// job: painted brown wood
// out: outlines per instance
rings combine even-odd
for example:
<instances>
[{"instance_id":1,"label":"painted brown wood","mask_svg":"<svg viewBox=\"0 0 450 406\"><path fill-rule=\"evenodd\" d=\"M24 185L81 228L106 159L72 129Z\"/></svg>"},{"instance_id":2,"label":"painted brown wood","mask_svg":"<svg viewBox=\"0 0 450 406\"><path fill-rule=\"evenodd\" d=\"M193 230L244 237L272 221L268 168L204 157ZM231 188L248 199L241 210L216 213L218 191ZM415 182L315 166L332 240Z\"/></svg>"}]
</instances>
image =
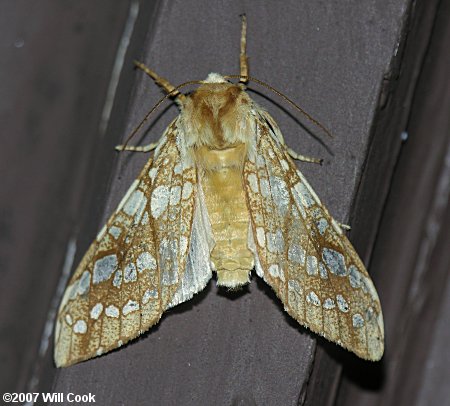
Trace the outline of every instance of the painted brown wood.
<instances>
[{"instance_id":1,"label":"painted brown wood","mask_svg":"<svg viewBox=\"0 0 450 406\"><path fill-rule=\"evenodd\" d=\"M16 2L0 14L9 48L5 51L1 74L8 78L1 108L7 123L0 163L1 173L7 173L0 203L1 321L2 390L26 390L32 376L40 378L40 389L53 387L54 392L94 393L98 404L154 404L325 405L338 404L410 404L426 404L431 398L441 404L449 396L441 379L448 371L444 346L448 331L448 286L448 231L441 226L437 239L422 239L423 231L448 221L448 210L438 205L444 177L448 126L445 115L436 115L437 105L447 112L447 62L440 57L449 46L443 21L449 13L447 0L426 2L404 0L344 2L268 1L145 1L91 2L63 3L48 0L30 10L26 2ZM193 300L170 311L154 329L119 351L63 370L54 370L51 359L52 347L37 356L48 309L58 297L55 291L69 240L76 242L75 266L106 217L111 213L147 157L137 154L116 155L112 147L129 132L162 94L145 75L132 70L131 60L137 57L174 83L205 78L208 72L237 73L241 12L247 13L250 73L284 92L331 129L336 138L330 139L271 94L252 85L252 96L270 111L280 125L289 146L301 153L324 158L324 167L302 164L301 169L337 220L352 223L350 237L366 261L378 287L387 320L388 352L382 365L363 362L335 346L307 332L288 317L270 289L254 277L250 287L237 295L218 291L213 282ZM140 8L130 41L111 117L101 138L99 124L116 52L132 3ZM173 105L152 116L145 139L155 141L177 111ZM413 95L415 102L408 128L412 138L401 148L400 131L405 128ZM439 2L440 10L433 38L442 38L433 49L427 45ZM427 61L421 77L434 79L414 89L424 55ZM415 219L405 242L398 235L411 216ZM426 286L424 301L413 292L419 282ZM404 306L417 302L421 305L405 318ZM431 252L422 258L420 252L434 240ZM420 273L416 265L424 260L426 272ZM421 198L411 202L413 192ZM412 180L421 186L416 192ZM377 228L383 213L382 228Z\"/></svg>"},{"instance_id":2,"label":"painted brown wood","mask_svg":"<svg viewBox=\"0 0 450 406\"><path fill-rule=\"evenodd\" d=\"M423 61L418 70L419 78L413 93L413 102L407 124L408 139L403 143L395 170L374 251L371 267L378 278L385 311L387 351L382 364L380 384L370 390L370 376L364 376L364 371L361 367L349 370L341 386L338 405L446 405L450 397L450 390L448 385L450 352L448 345L450 330L449 282L450 270L450 204L450 121L448 113L450 106L450 58L448 51L450 44L450 0L433 3L417 1L415 23L409 35L405 63L413 64L421 47L425 49Z\"/></svg>"},{"instance_id":3,"label":"painted brown wood","mask_svg":"<svg viewBox=\"0 0 450 406\"><path fill-rule=\"evenodd\" d=\"M33 2L19 0L1 3L0 20L2 55L0 62L0 112L2 132L2 145L0 149L0 172L2 176L0 199L0 380L1 392L22 392L36 388L37 379L47 380L47 389L51 388L52 374L41 373L45 357L45 340L41 341L49 309L62 268L68 240L76 231L85 215L81 209L94 151L98 146L99 123L118 43L127 13L128 1L118 1L113 9L108 1L89 1L63 2L56 0ZM98 182L96 186L100 197L104 192L104 186ZM91 214L98 214L98 207L90 206Z\"/></svg>"}]
</instances>

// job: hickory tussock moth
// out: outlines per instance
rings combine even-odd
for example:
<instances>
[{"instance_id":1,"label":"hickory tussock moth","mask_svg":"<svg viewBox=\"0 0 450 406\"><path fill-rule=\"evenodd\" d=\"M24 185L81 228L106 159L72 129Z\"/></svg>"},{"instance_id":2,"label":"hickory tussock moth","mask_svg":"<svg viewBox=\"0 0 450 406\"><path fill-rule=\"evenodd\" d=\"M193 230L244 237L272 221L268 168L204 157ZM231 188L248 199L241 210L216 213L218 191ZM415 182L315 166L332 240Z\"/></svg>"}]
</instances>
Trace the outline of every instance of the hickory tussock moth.
<instances>
[{"instance_id":1,"label":"hickory tussock moth","mask_svg":"<svg viewBox=\"0 0 450 406\"><path fill-rule=\"evenodd\" d=\"M156 151L84 256L66 290L59 309L55 334L55 361L57 366L66 366L107 352L136 337L157 323L165 310L189 299L204 288L215 270L218 285L235 288L247 283L252 269L273 288L288 313L302 325L366 359L377 360L383 355L384 339L382 312L377 293L363 264L353 247L293 162L292 158L315 161L296 154L285 145L280 130L271 116L254 102L244 90L249 77L245 44L246 23L244 17L241 44L241 72L239 85L225 80L232 77L211 73L190 96L184 95L167 81L142 65L136 64L152 77L180 105L180 114L168 127L159 141L146 147L120 147L121 150Z\"/></svg>"}]
</instances>

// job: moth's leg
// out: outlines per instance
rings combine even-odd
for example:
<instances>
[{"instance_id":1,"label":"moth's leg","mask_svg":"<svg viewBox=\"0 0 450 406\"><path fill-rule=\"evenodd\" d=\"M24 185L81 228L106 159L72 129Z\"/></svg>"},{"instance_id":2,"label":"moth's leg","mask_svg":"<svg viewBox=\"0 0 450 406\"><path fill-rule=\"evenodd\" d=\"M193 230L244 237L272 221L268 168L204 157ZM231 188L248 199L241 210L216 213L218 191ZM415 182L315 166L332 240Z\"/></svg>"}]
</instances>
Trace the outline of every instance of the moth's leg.
<instances>
[{"instance_id":1,"label":"moth's leg","mask_svg":"<svg viewBox=\"0 0 450 406\"><path fill-rule=\"evenodd\" d=\"M144 152L150 152L156 148L159 144L159 140L158 142L147 144L149 145L139 146L117 145L115 148L118 151L125 151Z\"/></svg>"},{"instance_id":2,"label":"moth's leg","mask_svg":"<svg viewBox=\"0 0 450 406\"><path fill-rule=\"evenodd\" d=\"M284 146L289 155L294 159L297 160L310 163L316 163L322 165L323 161L323 159L319 158L314 158L301 155L297 153L289 147L286 144L283 136L281 132L276 130L275 135L276 137L279 141L282 146ZM269 121L268 121L269 125L274 125Z\"/></svg>"},{"instance_id":3,"label":"moth's leg","mask_svg":"<svg viewBox=\"0 0 450 406\"><path fill-rule=\"evenodd\" d=\"M179 92L168 80L160 76L153 71L142 63L138 61L134 61L135 66L140 69L152 78L158 86L160 86L167 94L171 94L171 97L175 98L175 100L181 102L185 99L185 95Z\"/></svg>"},{"instance_id":4,"label":"moth's leg","mask_svg":"<svg viewBox=\"0 0 450 406\"><path fill-rule=\"evenodd\" d=\"M351 226L341 223L337 221L332 217L332 220L333 224L337 225L337 226L343 230L347 231L351 230Z\"/></svg>"},{"instance_id":5,"label":"moth's leg","mask_svg":"<svg viewBox=\"0 0 450 406\"><path fill-rule=\"evenodd\" d=\"M322 165L323 161L323 159L319 158L315 158L302 155L301 155L297 153L293 150L285 145L286 148L288 153L293 159L298 160L303 162L314 163Z\"/></svg>"},{"instance_id":6,"label":"moth's leg","mask_svg":"<svg viewBox=\"0 0 450 406\"><path fill-rule=\"evenodd\" d=\"M347 231L351 230L351 226L338 222L338 225L343 229Z\"/></svg>"},{"instance_id":7,"label":"moth's leg","mask_svg":"<svg viewBox=\"0 0 450 406\"><path fill-rule=\"evenodd\" d=\"M241 42L240 40L240 83L246 84L248 81L249 72L248 65L248 58L246 52L246 33L247 29L246 16L244 13L242 17Z\"/></svg>"}]
</instances>

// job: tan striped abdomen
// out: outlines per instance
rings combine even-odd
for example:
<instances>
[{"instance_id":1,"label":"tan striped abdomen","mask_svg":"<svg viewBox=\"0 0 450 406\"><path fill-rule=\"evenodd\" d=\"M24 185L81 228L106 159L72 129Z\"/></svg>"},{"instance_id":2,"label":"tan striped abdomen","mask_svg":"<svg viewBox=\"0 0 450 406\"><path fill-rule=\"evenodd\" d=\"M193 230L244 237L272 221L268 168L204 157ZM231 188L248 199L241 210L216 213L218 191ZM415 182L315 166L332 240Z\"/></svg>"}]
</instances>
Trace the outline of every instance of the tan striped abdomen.
<instances>
[{"instance_id":1,"label":"tan striped abdomen","mask_svg":"<svg viewBox=\"0 0 450 406\"><path fill-rule=\"evenodd\" d=\"M211 259L215 265L218 278L218 284L229 287L236 287L249 282L249 272L254 266L253 254L248 248L249 215L242 182L242 164L245 152L244 144L239 146L222 150L210 150L205 147L201 148L197 154L200 164L204 169L201 181L210 221L216 244L211 254Z\"/></svg>"}]
</instances>

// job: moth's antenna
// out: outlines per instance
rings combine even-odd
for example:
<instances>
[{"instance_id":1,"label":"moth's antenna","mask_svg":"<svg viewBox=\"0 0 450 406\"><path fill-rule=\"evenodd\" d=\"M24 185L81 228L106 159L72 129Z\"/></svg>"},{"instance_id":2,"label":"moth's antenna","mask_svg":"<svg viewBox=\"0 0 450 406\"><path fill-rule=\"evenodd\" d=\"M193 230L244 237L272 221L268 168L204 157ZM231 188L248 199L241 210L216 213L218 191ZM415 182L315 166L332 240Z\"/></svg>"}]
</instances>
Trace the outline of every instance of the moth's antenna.
<instances>
[{"instance_id":1,"label":"moth's antenna","mask_svg":"<svg viewBox=\"0 0 450 406\"><path fill-rule=\"evenodd\" d=\"M248 58L246 52L246 37L247 29L246 14L241 14L242 20L241 38L240 45L240 75L239 79L240 83L246 84L248 81L248 76L249 72L248 65Z\"/></svg>"},{"instance_id":2,"label":"moth's antenna","mask_svg":"<svg viewBox=\"0 0 450 406\"><path fill-rule=\"evenodd\" d=\"M169 94L173 97L178 101L183 102L185 99L185 95L176 90L174 86L166 79L160 76L155 72L142 63L138 61L134 60L133 62L137 68L139 68L153 79L157 85L161 87L165 92Z\"/></svg>"},{"instance_id":3,"label":"moth's antenna","mask_svg":"<svg viewBox=\"0 0 450 406\"><path fill-rule=\"evenodd\" d=\"M270 85L264 82L253 77L248 76L247 79L256 83L270 90L282 98L288 103L298 110L300 112L309 120L324 131L329 137L334 138L330 131L317 120L314 118L285 95ZM239 79L242 77L239 75L227 75L223 78L230 79L235 78Z\"/></svg>"},{"instance_id":4,"label":"moth's antenna","mask_svg":"<svg viewBox=\"0 0 450 406\"><path fill-rule=\"evenodd\" d=\"M189 81L181 84L175 87L171 85L172 89L151 108L138 125L131 133L127 138L122 149L123 151L130 141L135 135L143 126L149 117L165 100L175 95L186 97L178 91L180 89L188 85L195 84L200 84L204 82L200 81Z\"/></svg>"}]
</instances>

